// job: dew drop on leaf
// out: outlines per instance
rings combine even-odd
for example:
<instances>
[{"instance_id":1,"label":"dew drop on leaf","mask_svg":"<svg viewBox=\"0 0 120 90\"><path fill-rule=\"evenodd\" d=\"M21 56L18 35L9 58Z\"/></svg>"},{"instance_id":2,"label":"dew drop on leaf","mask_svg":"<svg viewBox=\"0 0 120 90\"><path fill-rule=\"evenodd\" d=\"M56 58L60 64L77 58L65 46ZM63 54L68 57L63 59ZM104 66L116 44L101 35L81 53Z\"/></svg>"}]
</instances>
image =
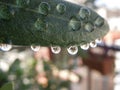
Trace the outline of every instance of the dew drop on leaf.
<instances>
[{"instance_id":1,"label":"dew drop on leaf","mask_svg":"<svg viewBox=\"0 0 120 90\"><path fill-rule=\"evenodd\" d=\"M95 26L100 27L104 24L104 19L101 17L97 17L94 23L95 23Z\"/></svg>"},{"instance_id":2,"label":"dew drop on leaf","mask_svg":"<svg viewBox=\"0 0 120 90\"><path fill-rule=\"evenodd\" d=\"M0 47L1 50L4 51L9 51L12 47L12 45L8 44L1 44Z\"/></svg>"},{"instance_id":3,"label":"dew drop on leaf","mask_svg":"<svg viewBox=\"0 0 120 90\"><path fill-rule=\"evenodd\" d=\"M90 10L84 7L82 7L79 12L80 13L78 13L80 18L83 19L85 19L90 16L91 13Z\"/></svg>"},{"instance_id":4,"label":"dew drop on leaf","mask_svg":"<svg viewBox=\"0 0 120 90\"><path fill-rule=\"evenodd\" d=\"M74 55L77 54L78 50L78 48L75 44L74 46L69 46L71 47L67 48L67 50L70 55Z\"/></svg>"},{"instance_id":5,"label":"dew drop on leaf","mask_svg":"<svg viewBox=\"0 0 120 90\"><path fill-rule=\"evenodd\" d=\"M51 49L52 53L57 54L59 54L61 50L61 47L57 46L52 46Z\"/></svg>"},{"instance_id":6,"label":"dew drop on leaf","mask_svg":"<svg viewBox=\"0 0 120 90\"><path fill-rule=\"evenodd\" d=\"M79 22L77 19L73 18L72 17L69 23L69 29L75 31L79 30L81 26L80 20Z\"/></svg>"},{"instance_id":7,"label":"dew drop on leaf","mask_svg":"<svg viewBox=\"0 0 120 90\"><path fill-rule=\"evenodd\" d=\"M35 23L34 25L37 30L44 31L46 27L46 22L45 21L40 19L41 18L38 18Z\"/></svg>"},{"instance_id":8,"label":"dew drop on leaf","mask_svg":"<svg viewBox=\"0 0 120 90\"><path fill-rule=\"evenodd\" d=\"M94 26L90 23L87 23L85 26L85 30L89 32L92 32L94 30Z\"/></svg>"},{"instance_id":9,"label":"dew drop on leaf","mask_svg":"<svg viewBox=\"0 0 120 90\"><path fill-rule=\"evenodd\" d=\"M82 48L80 49L87 50L89 49L89 44L85 44L80 46Z\"/></svg>"},{"instance_id":10,"label":"dew drop on leaf","mask_svg":"<svg viewBox=\"0 0 120 90\"><path fill-rule=\"evenodd\" d=\"M31 49L36 52L40 50L40 46L37 46L31 45Z\"/></svg>"},{"instance_id":11,"label":"dew drop on leaf","mask_svg":"<svg viewBox=\"0 0 120 90\"><path fill-rule=\"evenodd\" d=\"M38 9L39 13L43 14L44 15L48 15L50 8L49 4L46 2L41 2Z\"/></svg>"},{"instance_id":12,"label":"dew drop on leaf","mask_svg":"<svg viewBox=\"0 0 120 90\"><path fill-rule=\"evenodd\" d=\"M90 43L90 47L95 48L97 45L98 44L94 41L93 41L91 42Z\"/></svg>"},{"instance_id":13,"label":"dew drop on leaf","mask_svg":"<svg viewBox=\"0 0 120 90\"><path fill-rule=\"evenodd\" d=\"M62 3L58 4L56 7L57 11L61 14L65 13L66 9L66 6Z\"/></svg>"},{"instance_id":14,"label":"dew drop on leaf","mask_svg":"<svg viewBox=\"0 0 120 90\"><path fill-rule=\"evenodd\" d=\"M96 43L102 43L102 39L96 39L96 41L95 39Z\"/></svg>"}]
</instances>

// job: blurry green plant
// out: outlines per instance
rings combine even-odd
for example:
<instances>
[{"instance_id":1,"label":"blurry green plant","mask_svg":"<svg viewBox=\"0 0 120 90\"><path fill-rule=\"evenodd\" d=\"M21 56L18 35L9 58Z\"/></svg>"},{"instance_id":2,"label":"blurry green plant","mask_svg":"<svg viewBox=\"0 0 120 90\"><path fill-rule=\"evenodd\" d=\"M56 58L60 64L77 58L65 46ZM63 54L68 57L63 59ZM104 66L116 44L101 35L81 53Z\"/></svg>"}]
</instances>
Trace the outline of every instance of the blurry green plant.
<instances>
[{"instance_id":1,"label":"blurry green plant","mask_svg":"<svg viewBox=\"0 0 120 90\"><path fill-rule=\"evenodd\" d=\"M13 87L13 83L11 82L4 84L0 89L1 90L14 90Z\"/></svg>"}]
</instances>

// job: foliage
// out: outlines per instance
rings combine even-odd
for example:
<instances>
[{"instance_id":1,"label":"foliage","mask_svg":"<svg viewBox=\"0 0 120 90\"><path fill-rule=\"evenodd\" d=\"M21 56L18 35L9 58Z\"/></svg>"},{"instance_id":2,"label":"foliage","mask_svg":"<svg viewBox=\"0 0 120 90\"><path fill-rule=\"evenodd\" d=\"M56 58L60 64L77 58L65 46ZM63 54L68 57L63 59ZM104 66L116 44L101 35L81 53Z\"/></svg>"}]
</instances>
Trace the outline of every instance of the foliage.
<instances>
[{"instance_id":1,"label":"foliage","mask_svg":"<svg viewBox=\"0 0 120 90\"><path fill-rule=\"evenodd\" d=\"M79 83L81 79L81 76L72 70L80 66L79 58L78 60L75 56L74 58L70 57L69 56L69 55L65 53L66 55L64 56L60 54L58 55L53 55L54 59L50 60L37 60L30 55L31 54L24 53L24 55L22 54L24 57L25 54L27 58L23 59L23 60L19 58L16 58L13 63L9 65L9 70L6 72L4 72L1 68L0 71L0 85L4 85L5 83L9 82L13 82L14 84L14 90L60 90L64 89L69 90L72 82L75 83ZM12 57L12 54L9 54L13 52L12 50L11 52L7 52L9 56L6 56L6 53L2 53L2 57L0 58L8 57L6 58ZM17 57L22 51L23 53L23 50L18 51L20 52L14 52L15 53L19 53L19 54L15 54L13 55ZM42 65L39 64L39 62L42 62ZM72 77L76 78L74 79L70 78ZM37 67L38 65L38 69L36 69ZM60 53L62 53L65 51L63 50L64 51ZM42 70L40 69L43 68ZM25 50L24 52L26 52ZM29 58L28 56L29 54ZM13 61L12 59L11 61ZM59 58L60 57L62 58ZM44 67L41 67L42 66ZM3 86L0 86L1 87Z\"/></svg>"},{"instance_id":2,"label":"foliage","mask_svg":"<svg viewBox=\"0 0 120 90\"><path fill-rule=\"evenodd\" d=\"M0 90L13 90L13 83L9 82L10 83L7 83L0 88Z\"/></svg>"}]
</instances>

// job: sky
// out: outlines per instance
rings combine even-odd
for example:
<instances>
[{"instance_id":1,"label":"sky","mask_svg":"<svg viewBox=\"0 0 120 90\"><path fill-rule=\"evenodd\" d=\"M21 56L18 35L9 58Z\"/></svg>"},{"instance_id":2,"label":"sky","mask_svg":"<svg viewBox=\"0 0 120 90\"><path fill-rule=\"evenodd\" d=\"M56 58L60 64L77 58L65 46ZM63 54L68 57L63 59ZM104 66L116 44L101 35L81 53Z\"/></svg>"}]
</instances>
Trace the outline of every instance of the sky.
<instances>
[{"instance_id":1,"label":"sky","mask_svg":"<svg viewBox=\"0 0 120 90\"><path fill-rule=\"evenodd\" d=\"M115 9L116 8L120 9L120 0L96 0L95 4L98 6L105 6L110 9Z\"/></svg>"}]
</instances>

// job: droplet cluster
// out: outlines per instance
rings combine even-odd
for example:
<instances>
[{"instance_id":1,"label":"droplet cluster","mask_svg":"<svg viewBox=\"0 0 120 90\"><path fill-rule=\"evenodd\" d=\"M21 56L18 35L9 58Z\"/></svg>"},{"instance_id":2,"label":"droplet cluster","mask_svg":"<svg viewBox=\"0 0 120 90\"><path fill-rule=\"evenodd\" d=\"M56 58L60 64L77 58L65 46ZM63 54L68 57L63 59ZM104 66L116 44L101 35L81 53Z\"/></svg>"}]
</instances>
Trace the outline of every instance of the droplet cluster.
<instances>
[{"instance_id":1,"label":"droplet cluster","mask_svg":"<svg viewBox=\"0 0 120 90\"><path fill-rule=\"evenodd\" d=\"M81 49L86 50L87 50L91 47L92 48L94 48L98 45L96 44L101 42L101 39L97 39L94 41L92 41L89 43L84 44L78 46L78 45L71 46L67 47L67 52L71 55L76 55L77 54L79 50L79 46L80 46ZM0 50L4 51L8 51L12 49L12 44L0 44ZM57 54L59 54L61 51L62 50L60 46L51 46L51 49L52 53ZM32 45L30 46L31 48L34 52L38 52L40 50L41 46L39 45Z\"/></svg>"},{"instance_id":2,"label":"droplet cluster","mask_svg":"<svg viewBox=\"0 0 120 90\"><path fill-rule=\"evenodd\" d=\"M45 29L43 31L45 30L47 26L47 22L45 20L49 14L51 10L51 7L49 3L45 2L41 2L38 7L38 10L37 10L42 16L43 14L43 18L38 18L35 23L34 25L36 29L41 31L41 29ZM58 3L60 4L57 4L55 10L60 14L64 14L66 10L66 6L62 3Z\"/></svg>"},{"instance_id":3,"label":"droplet cluster","mask_svg":"<svg viewBox=\"0 0 120 90\"><path fill-rule=\"evenodd\" d=\"M71 55L76 55L77 54L79 50L79 46L80 46L81 49L86 50L88 50L91 46L91 48L95 48L97 46L98 40L100 44L101 39L97 39L94 41L89 42L91 43L87 43L82 45L77 46L79 45L69 46L67 49L67 52ZM61 50L61 47L57 46L53 46L55 47L51 47L51 51L55 54L59 54Z\"/></svg>"},{"instance_id":4,"label":"droplet cluster","mask_svg":"<svg viewBox=\"0 0 120 90\"><path fill-rule=\"evenodd\" d=\"M71 17L68 24L68 29L72 31L77 31L83 29L84 29L84 31L90 32L94 31L96 27L101 27L104 23L104 19L101 17L100 16L96 17L96 18L95 20L91 22L90 19L91 19L91 15L92 11L88 8L84 7L81 7L78 13L78 14L71 16ZM43 15L47 16L50 12L51 8L50 4L46 2L41 2L38 7L38 12ZM60 3L56 5L56 11L61 14L64 14L67 10L67 8L65 4L64 3ZM45 30L45 27L46 22L43 21L45 20L40 20L40 17L38 22L38 18L37 21L35 23L35 28L40 29L41 29L41 28L43 25Z\"/></svg>"},{"instance_id":5,"label":"droplet cluster","mask_svg":"<svg viewBox=\"0 0 120 90\"><path fill-rule=\"evenodd\" d=\"M98 16L97 16L95 20L92 21L91 17L92 19L91 15L92 11L88 8L84 7L81 7L78 13L78 15L74 15L74 18L71 19L71 17L68 25L69 27L69 29L74 31L81 30L83 31L84 28L84 31L91 32L95 30L95 28L99 27L103 27L101 26L104 25L104 19L102 17Z\"/></svg>"}]
</instances>

